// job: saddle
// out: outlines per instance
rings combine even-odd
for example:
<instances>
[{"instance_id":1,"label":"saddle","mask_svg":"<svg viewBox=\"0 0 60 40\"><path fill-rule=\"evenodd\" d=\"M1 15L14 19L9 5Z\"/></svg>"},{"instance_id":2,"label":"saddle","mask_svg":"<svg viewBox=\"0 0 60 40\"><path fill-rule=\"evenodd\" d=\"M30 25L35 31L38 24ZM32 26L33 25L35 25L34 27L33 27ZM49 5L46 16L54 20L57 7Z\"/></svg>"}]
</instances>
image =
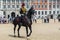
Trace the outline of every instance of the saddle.
<instances>
[{"instance_id":1,"label":"saddle","mask_svg":"<svg viewBox=\"0 0 60 40\"><path fill-rule=\"evenodd\" d=\"M23 16L22 18L21 16L21 22L24 23L30 23L30 21L27 16Z\"/></svg>"}]
</instances>

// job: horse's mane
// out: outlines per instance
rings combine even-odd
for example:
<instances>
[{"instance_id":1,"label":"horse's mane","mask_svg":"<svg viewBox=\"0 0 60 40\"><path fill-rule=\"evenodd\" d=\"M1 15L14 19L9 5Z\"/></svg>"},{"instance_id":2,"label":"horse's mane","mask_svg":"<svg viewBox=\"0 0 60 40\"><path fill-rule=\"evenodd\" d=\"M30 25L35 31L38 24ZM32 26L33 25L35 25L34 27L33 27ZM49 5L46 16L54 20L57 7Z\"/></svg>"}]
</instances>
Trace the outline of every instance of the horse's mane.
<instances>
[{"instance_id":1,"label":"horse's mane","mask_svg":"<svg viewBox=\"0 0 60 40\"><path fill-rule=\"evenodd\" d=\"M32 9L31 7L28 11L27 15L29 19L32 15Z\"/></svg>"}]
</instances>

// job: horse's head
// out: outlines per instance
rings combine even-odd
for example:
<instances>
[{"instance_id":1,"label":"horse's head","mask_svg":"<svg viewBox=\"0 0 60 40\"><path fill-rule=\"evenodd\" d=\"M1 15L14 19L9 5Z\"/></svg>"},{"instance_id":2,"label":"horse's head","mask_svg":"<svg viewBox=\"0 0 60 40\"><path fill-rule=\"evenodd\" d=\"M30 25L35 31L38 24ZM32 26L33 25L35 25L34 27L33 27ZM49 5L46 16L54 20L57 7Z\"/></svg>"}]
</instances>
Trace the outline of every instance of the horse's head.
<instances>
[{"instance_id":1,"label":"horse's head","mask_svg":"<svg viewBox=\"0 0 60 40\"><path fill-rule=\"evenodd\" d=\"M29 10L27 14L27 15L30 19L32 15L33 15L35 11L33 7L33 5Z\"/></svg>"}]
</instances>

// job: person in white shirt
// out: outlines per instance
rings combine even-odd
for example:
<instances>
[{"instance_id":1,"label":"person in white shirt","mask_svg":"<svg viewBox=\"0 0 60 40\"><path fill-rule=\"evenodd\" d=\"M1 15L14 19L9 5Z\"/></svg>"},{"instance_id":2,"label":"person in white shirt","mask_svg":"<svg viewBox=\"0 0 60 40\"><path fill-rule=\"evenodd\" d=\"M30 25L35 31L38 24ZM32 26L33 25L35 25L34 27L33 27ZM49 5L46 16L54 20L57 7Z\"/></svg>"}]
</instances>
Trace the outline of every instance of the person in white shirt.
<instances>
[{"instance_id":1,"label":"person in white shirt","mask_svg":"<svg viewBox=\"0 0 60 40\"><path fill-rule=\"evenodd\" d=\"M37 22L37 17L35 13L34 14L32 20L36 22L35 23Z\"/></svg>"}]
</instances>

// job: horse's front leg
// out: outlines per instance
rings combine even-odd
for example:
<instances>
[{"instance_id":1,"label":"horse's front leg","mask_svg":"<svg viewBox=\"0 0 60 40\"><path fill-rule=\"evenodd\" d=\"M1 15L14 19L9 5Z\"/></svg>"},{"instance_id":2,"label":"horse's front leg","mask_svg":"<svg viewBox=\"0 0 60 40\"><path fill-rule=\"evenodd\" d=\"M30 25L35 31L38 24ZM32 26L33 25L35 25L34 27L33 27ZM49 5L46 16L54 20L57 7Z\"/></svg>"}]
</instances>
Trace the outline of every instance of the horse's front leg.
<instances>
[{"instance_id":1,"label":"horse's front leg","mask_svg":"<svg viewBox=\"0 0 60 40\"><path fill-rule=\"evenodd\" d=\"M16 35L15 34L16 26L14 23L14 38Z\"/></svg>"},{"instance_id":2,"label":"horse's front leg","mask_svg":"<svg viewBox=\"0 0 60 40\"><path fill-rule=\"evenodd\" d=\"M30 26L29 25L30 32L28 36L29 37L31 35L32 31L32 27Z\"/></svg>"},{"instance_id":3,"label":"horse's front leg","mask_svg":"<svg viewBox=\"0 0 60 40\"><path fill-rule=\"evenodd\" d=\"M19 27L17 31L18 31L18 37L20 37L19 31L21 27L22 26L18 24Z\"/></svg>"}]
</instances>

